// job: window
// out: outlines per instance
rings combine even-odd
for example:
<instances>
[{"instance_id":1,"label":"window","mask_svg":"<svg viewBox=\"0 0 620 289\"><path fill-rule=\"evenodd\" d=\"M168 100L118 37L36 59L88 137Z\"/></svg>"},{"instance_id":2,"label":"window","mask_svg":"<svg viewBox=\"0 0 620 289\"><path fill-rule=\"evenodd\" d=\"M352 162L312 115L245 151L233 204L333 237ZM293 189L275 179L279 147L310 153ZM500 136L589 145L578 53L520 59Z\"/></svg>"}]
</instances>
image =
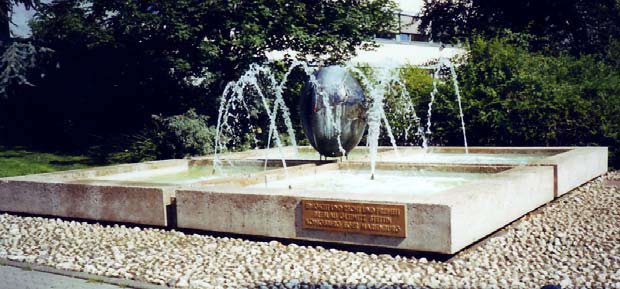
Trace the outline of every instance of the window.
<instances>
[{"instance_id":1,"label":"window","mask_svg":"<svg viewBox=\"0 0 620 289\"><path fill-rule=\"evenodd\" d=\"M412 41L427 42L429 41L429 37L427 35L419 34L413 34L412 37Z\"/></svg>"},{"instance_id":2,"label":"window","mask_svg":"<svg viewBox=\"0 0 620 289\"><path fill-rule=\"evenodd\" d=\"M410 34L402 33L400 35L399 33L396 39L396 40L400 42L410 42L411 40L411 36Z\"/></svg>"},{"instance_id":3,"label":"window","mask_svg":"<svg viewBox=\"0 0 620 289\"><path fill-rule=\"evenodd\" d=\"M390 33L386 33L384 34L379 34L375 37L378 38L383 39L387 39L394 40L396 36L394 35L396 34Z\"/></svg>"}]
</instances>

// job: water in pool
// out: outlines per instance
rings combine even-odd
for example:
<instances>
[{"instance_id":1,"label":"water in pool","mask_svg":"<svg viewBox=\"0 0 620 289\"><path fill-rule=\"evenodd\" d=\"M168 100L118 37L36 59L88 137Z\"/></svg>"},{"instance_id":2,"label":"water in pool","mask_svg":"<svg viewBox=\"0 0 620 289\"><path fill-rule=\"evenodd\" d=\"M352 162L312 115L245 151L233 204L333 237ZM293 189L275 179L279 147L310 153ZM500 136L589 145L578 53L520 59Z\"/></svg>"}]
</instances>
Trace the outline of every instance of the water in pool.
<instances>
[{"instance_id":1,"label":"water in pool","mask_svg":"<svg viewBox=\"0 0 620 289\"><path fill-rule=\"evenodd\" d=\"M426 170L394 170L378 169L375 175L375 179L371 181L368 169L354 169L350 170L339 170L321 171L315 174L291 177L287 179L264 183L255 184L248 187L261 188L274 188L284 189L286 188L308 190L315 190L335 192L347 192L365 194L379 194L384 192L392 194L404 195L419 194L430 194L438 192L458 186L467 182L483 178L490 174L476 173L445 172Z\"/></svg>"},{"instance_id":2,"label":"water in pool","mask_svg":"<svg viewBox=\"0 0 620 289\"><path fill-rule=\"evenodd\" d=\"M405 162L420 163L439 163L462 164L504 164L525 165L542 159L548 156L543 154L498 154L472 153L468 154L460 153L426 153L408 154L404 153L397 156L396 155L388 157L382 159L382 161Z\"/></svg>"},{"instance_id":3,"label":"water in pool","mask_svg":"<svg viewBox=\"0 0 620 289\"><path fill-rule=\"evenodd\" d=\"M193 166L185 169L172 171L166 170L156 170L134 173L120 174L100 177L100 179L108 180L129 181L155 183L160 183L183 184L208 180L221 177L225 177L238 174L249 174L259 172L265 170L265 167L260 165L246 165L224 166L220 170L214 171L212 166ZM267 167L268 170L273 168Z\"/></svg>"}]
</instances>

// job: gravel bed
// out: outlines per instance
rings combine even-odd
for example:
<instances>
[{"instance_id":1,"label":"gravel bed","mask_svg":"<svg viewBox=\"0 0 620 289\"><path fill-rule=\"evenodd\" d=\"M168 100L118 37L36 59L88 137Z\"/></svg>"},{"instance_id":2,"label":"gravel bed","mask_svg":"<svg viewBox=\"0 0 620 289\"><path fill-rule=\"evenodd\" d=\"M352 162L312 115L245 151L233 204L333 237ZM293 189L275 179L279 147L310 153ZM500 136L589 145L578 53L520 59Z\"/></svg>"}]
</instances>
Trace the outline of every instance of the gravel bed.
<instances>
[{"instance_id":1,"label":"gravel bed","mask_svg":"<svg viewBox=\"0 0 620 289\"><path fill-rule=\"evenodd\" d=\"M321 289L354 288L539 288L547 284L557 284L565 288L620 288L620 188L605 186L604 179L620 179L620 172L614 172L598 178L563 197L527 215L488 239L444 262L419 258L349 252L315 246L284 245L278 242L256 242L233 238L221 238L156 229L101 225L42 218L20 217L7 214L0 215L0 258L114 277L120 277L176 287L209 288L317 288Z\"/></svg>"}]
</instances>

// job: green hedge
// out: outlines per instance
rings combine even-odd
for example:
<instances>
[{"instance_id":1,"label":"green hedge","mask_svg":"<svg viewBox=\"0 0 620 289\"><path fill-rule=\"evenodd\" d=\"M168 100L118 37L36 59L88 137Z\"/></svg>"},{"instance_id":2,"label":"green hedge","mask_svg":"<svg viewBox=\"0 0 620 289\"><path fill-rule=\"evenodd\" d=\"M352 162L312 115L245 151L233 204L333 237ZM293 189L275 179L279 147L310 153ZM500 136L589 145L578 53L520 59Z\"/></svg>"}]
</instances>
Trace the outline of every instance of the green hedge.
<instances>
[{"instance_id":1,"label":"green hedge","mask_svg":"<svg viewBox=\"0 0 620 289\"><path fill-rule=\"evenodd\" d=\"M88 154L91 159L101 163L117 163L138 162L164 159L181 158L211 154L214 150L215 127L208 125L208 117L197 113L191 109L183 114L165 117L156 115L152 116L153 121L140 132L111 139L103 140L100 145L91 147Z\"/></svg>"},{"instance_id":2,"label":"green hedge","mask_svg":"<svg viewBox=\"0 0 620 289\"><path fill-rule=\"evenodd\" d=\"M593 145L610 147L610 165L620 168L620 70L616 62L595 56L546 55L540 52L531 52L526 47L501 38L490 39L474 38L468 45L468 54L459 61L458 73L461 89L469 144L485 146L578 146ZM432 145L463 145L457 105L453 90L445 81L440 87L440 91L433 109L433 130ZM430 90L426 81L416 84L408 82L414 95L419 95L420 88ZM608 56L618 55L620 45L609 47ZM423 108L428 101L428 95L417 99L419 108Z\"/></svg>"}]
</instances>

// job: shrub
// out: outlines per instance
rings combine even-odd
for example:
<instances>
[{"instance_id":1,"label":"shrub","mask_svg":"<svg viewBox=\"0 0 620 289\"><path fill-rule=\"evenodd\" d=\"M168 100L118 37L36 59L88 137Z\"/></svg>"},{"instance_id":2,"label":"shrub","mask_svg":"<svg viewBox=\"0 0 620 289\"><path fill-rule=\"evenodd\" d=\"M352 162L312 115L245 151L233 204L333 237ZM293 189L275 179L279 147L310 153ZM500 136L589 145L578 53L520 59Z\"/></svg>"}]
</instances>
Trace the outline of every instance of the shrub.
<instances>
[{"instance_id":1,"label":"shrub","mask_svg":"<svg viewBox=\"0 0 620 289\"><path fill-rule=\"evenodd\" d=\"M150 161L160 159L182 158L191 156L212 154L215 135L215 128L208 125L208 117L197 113L192 109L183 114L165 117L154 115L152 123L140 132L107 140L100 145L91 147L89 157L103 163L120 163Z\"/></svg>"},{"instance_id":2,"label":"shrub","mask_svg":"<svg viewBox=\"0 0 620 289\"><path fill-rule=\"evenodd\" d=\"M576 57L567 54L551 55L540 52L532 52L527 46L527 41L502 38L485 39L475 36L468 45L468 54L457 61L457 72L460 85L469 145L494 146L610 146L610 166L620 168L620 67L615 56L620 55L620 43L616 42L607 49L607 59L592 55ZM432 113L431 145L448 145L463 146L463 141L457 100L449 78L442 72ZM428 104L432 87L432 77L427 71L405 66L401 71L401 78L405 84L422 123L426 125ZM386 112L399 145L421 145L420 139L404 140L403 133L412 122L410 116L402 112L403 102L397 97L398 89L386 96ZM389 145L387 134L382 135L382 145Z\"/></svg>"},{"instance_id":3,"label":"shrub","mask_svg":"<svg viewBox=\"0 0 620 289\"><path fill-rule=\"evenodd\" d=\"M158 158L180 158L184 157L209 154L213 152L213 146L215 135L215 129L208 126L208 117L203 115L198 115L194 110L190 110L183 114L166 117L158 116L154 115L155 126L151 131L153 144L157 148Z\"/></svg>"},{"instance_id":4,"label":"shrub","mask_svg":"<svg viewBox=\"0 0 620 289\"><path fill-rule=\"evenodd\" d=\"M616 167L620 165L620 116L620 70L592 56L548 55L538 52L530 52L526 46L511 43L508 39L496 38L487 40L480 38L473 38L469 45L469 53L458 70L464 101L465 118L467 123L469 143L473 145L548 146L580 146L589 145L610 146L611 152L610 163ZM436 140L443 144L459 144L458 125L453 120L448 128L437 136ZM454 119L448 116L445 107L454 106L454 99L443 93L443 104L438 104L438 116L443 114L443 118Z\"/></svg>"}]
</instances>

